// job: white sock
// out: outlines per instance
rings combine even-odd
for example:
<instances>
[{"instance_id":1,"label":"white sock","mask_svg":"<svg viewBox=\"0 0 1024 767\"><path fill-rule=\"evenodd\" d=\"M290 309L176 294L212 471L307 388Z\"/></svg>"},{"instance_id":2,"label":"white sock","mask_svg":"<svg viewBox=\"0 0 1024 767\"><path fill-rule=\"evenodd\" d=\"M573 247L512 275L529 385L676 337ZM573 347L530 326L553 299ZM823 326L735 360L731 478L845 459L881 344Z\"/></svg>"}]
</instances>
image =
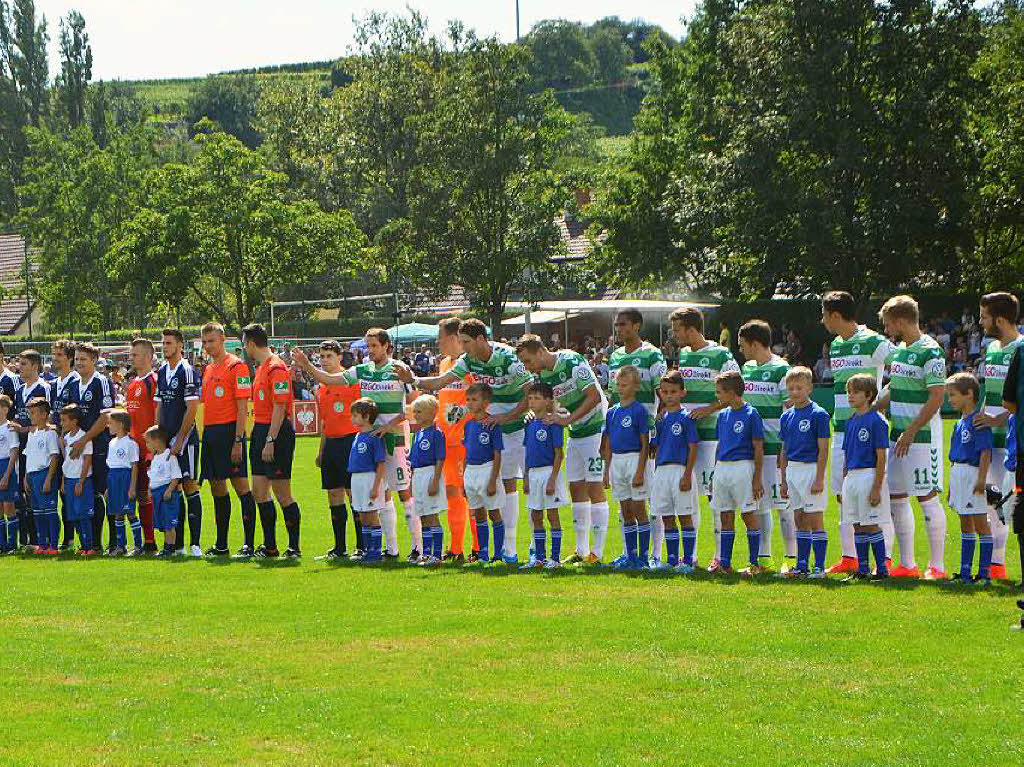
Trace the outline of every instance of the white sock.
<instances>
[{"instance_id":1,"label":"white sock","mask_svg":"<svg viewBox=\"0 0 1024 767\"><path fill-rule=\"evenodd\" d=\"M599 503L592 503L590 510L591 531L593 539L593 544L590 553L593 553L599 559L603 557L606 538L608 530L609 514L609 506L607 500Z\"/></svg>"},{"instance_id":2,"label":"white sock","mask_svg":"<svg viewBox=\"0 0 1024 767\"><path fill-rule=\"evenodd\" d=\"M892 559L893 553L894 526L891 518L878 522L883 535L886 555L887 558Z\"/></svg>"},{"instance_id":3,"label":"white sock","mask_svg":"<svg viewBox=\"0 0 1024 767\"><path fill-rule=\"evenodd\" d=\"M938 497L938 495L929 500L920 502L921 509L924 516L929 543L929 567L944 572L944 549L947 523L945 512Z\"/></svg>"},{"instance_id":4,"label":"white sock","mask_svg":"<svg viewBox=\"0 0 1024 767\"><path fill-rule=\"evenodd\" d=\"M403 508L412 543L412 550L419 552L422 556L423 552L422 523L420 517L413 513L414 505L411 498L407 501L403 502Z\"/></svg>"},{"instance_id":5,"label":"white sock","mask_svg":"<svg viewBox=\"0 0 1024 767\"><path fill-rule=\"evenodd\" d=\"M1005 564L1005 560L1006 546L1008 538L1008 526L999 520L998 515L993 507L988 506L988 516L993 542L992 565L1001 565ZM1004 508L1010 504L1008 502Z\"/></svg>"},{"instance_id":6,"label":"white sock","mask_svg":"<svg viewBox=\"0 0 1024 767\"><path fill-rule=\"evenodd\" d=\"M397 532L397 515L393 500L389 498L386 502L384 509L380 514L381 521L386 544L385 549L387 554L394 555L398 555Z\"/></svg>"},{"instance_id":7,"label":"white sock","mask_svg":"<svg viewBox=\"0 0 1024 767\"><path fill-rule=\"evenodd\" d=\"M576 542L576 554L580 557L586 557L589 552L590 547L589 536L592 511L590 500L581 502L572 502L572 519Z\"/></svg>"},{"instance_id":8,"label":"white sock","mask_svg":"<svg viewBox=\"0 0 1024 767\"><path fill-rule=\"evenodd\" d=\"M665 529L664 525L664 521L662 517L652 517L650 521L651 532L650 547L650 556L662 561L662 555Z\"/></svg>"},{"instance_id":9,"label":"white sock","mask_svg":"<svg viewBox=\"0 0 1024 767\"><path fill-rule=\"evenodd\" d=\"M784 542L785 554L786 558L795 558L797 553L796 542L795 514L793 510L787 509L780 509L779 514L780 528Z\"/></svg>"},{"instance_id":10,"label":"white sock","mask_svg":"<svg viewBox=\"0 0 1024 767\"><path fill-rule=\"evenodd\" d=\"M698 555L700 531L701 515L699 499L698 497L698 503L692 515L693 524L694 528L698 535L697 544L694 549L693 561L694 561L695 566L698 560Z\"/></svg>"},{"instance_id":11,"label":"white sock","mask_svg":"<svg viewBox=\"0 0 1024 767\"><path fill-rule=\"evenodd\" d=\"M841 523L839 528L840 536L842 557L857 559L854 527L852 523Z\"/></svg>"},{"instance_id":12,"label":"white sock","mask_svg":"<svg viewBox=\"0 0 1024 767\"><path fill-rule=\"evenodd\" d=\"M713 519L714 556L714 560L719 560L721 556L721 540L720 536L721 530L721 515L718 510L712 509Z\"/></svg>"},{"instance_id":13,"label":"white sock","mask_svg":"<svg viewBox=\"0 0 1024 767\"><path fill-rule=\"evenodd\" d=\"M505 507L502 514L502 518L505 530L504 547L504 555L508 557L517 557L517 533L519 510L519 494L517 490L512 492L506 492L506 496Z\"/></svg>"},{"instance_id":14,"label":"white sock","mask_svg":"<svg viewBox=\"0 0 1024 767\"><path fill-rule=\"evenodd\" d=\"M772 558L772 543L774 522L772 511L767 513L759 514L761 533L759 557L770 559Z\"/></svg>"},{"instance_id":15,"label":"white sock","mask_svg":"<svg viewBox=\"0 0 1024 767\"><path fill-rule=\"evenodd\" d=\"M891 509L895 535L900 551L900 565L906 568L916 568L916 562L914 554L915 521L908 498L893 498L891 502Z\"/></svg>"}]
</instances>

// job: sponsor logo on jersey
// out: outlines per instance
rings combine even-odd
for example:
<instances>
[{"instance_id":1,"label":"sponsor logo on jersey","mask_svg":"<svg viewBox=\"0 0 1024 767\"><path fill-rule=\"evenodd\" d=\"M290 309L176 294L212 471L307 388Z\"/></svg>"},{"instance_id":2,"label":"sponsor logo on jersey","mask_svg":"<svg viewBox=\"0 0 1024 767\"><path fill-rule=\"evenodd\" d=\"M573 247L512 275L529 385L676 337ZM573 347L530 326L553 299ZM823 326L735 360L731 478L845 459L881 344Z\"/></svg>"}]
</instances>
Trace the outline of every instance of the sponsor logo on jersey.
<instances>
[{"instance_id":1,"label":"sponsor logo on jersey","mask_svg":"<svg viewBox=\"0 0 1024 767\"><path fill-rule=\"evenodd\" d=\"M399 380L377 381L373 381L359 380L360 389L365 392L376 392L399 391L403 390L403 385ZM287 387L287 382L279 382L284 383Z\"/></svg>"},{"instance_id":2,"label":"sponsor logo on jersey","mask_svg":"<svg viewBox=\"0 0 1024 767\"><path fill-rule=\"evenodd\" d=\"M287 393L289 389L289 381L278 381L273 384L273 389L275 393Z\"/></svg>"}]
</instances>

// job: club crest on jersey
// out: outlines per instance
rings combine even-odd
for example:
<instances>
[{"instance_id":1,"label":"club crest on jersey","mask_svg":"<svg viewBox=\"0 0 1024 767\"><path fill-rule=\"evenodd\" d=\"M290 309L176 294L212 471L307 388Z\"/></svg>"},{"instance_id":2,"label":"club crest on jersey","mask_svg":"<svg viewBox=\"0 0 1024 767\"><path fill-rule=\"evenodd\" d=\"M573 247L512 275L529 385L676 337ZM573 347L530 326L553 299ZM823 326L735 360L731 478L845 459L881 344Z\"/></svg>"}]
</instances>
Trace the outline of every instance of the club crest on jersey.
<instances>
[{"instance_id":1,"label":"club crest on jersey","mask_svg":"<svg viewBox=\"0 0 1024 767\"><path fill-rule=\"evenodd\" d=\"M916 360L917 355L915 354L910 354L908 357L908 363L910 364L914 364Z\"/></svg>"},{"instance_id":2,"label":"club crest on jersey","mask_svg":"<svg viewBox=\"0 0 1024 767\"><path fill-rule=\"evenodd\" d=\"M763 381L767 381L769 380L771 375L769 371L765 371L762 375L762 379Z\"/></svg>"},{"instance_id":3,"label":"club crest on jersey","mask_svg":"<svg viewBox=\"0 0 1024 767\"><path fill-rule=\"evenodd\" d=\"M215 387L214 393L216 397L223 397L225 392L224 388L219 385Z\"/></svg>"},{"instance_id":4,"label":"club crest on jersey","mask_svg":"<svg viewBox=\"0 0 1024 767\"><path fill-rule=\"evenodd\" d=\"M289 384L288 381L278 381L273 384L273 389L275 393L287 393Z\"/></svg>"},{"instance_id":5,"label":"club crest on jersey","mask_svg":"<svg viewBox=\"0 0 1024 767\"><path fill-rule=\"evenodd\" d=\"M123 447L119 447L116 452L117 457L122 459L126 457L126 451Z\"/></svg>"},{"instance_id":6,"label":"club crest on jersey","mask_svg":"<svg viewBox=\"0 0 1024 767\"><path fill-rule=\"evenodd\" d=\"M490 442L490 437L489 433L485 432L481 432L479 436L479 443L483 445L488 445Z\"/></svg>"},{"instance_id":7,"label":"club crest on jersey","mask_svg":"<svg viewBox=\"0 0 1024 767\"><path fill-rule=\"evenodd\" d=\"M83 395L83 401L88 402L92 401L92 393L90 390L86 390Z\"/></svg>"},{"instance_id":8,"label":"club crest on jersey","mask_svg":"<svg viewBox=\"0 0 1024 767\"><path fill-rule=\"evenodd\" d=\"M858 432L858 440L862 442L867 442L870 436L869 432L867 428L861 428Z\"/></svg>"},{"instance_id":9,"label":"club crest on jersey","mask_svg":"<svg viewBox=\"0 0 1024 767\"><path fill-rule=\"evenodd\" d=\"M744 425L742 421L734 423L733 429L736 434L741 434L744 429Z\"/></svg>"},{"instance_id":10,"label":"club crest on jersey","mask_svg":"<svg viewBox=\"0 0 1024 767\"><path fill-rule=\"evenodd\" d=\"M547 439L547 431L544 429L539 429L536 433L536 439L540 442L545 442Z\"/></svg>"},{"instance_id":11,"label":"club crest on jersey","mask_svg":"<svg viewBox=\"0 0 1024 767\"><path fill-rule=\"evenodd\" d=\"M342 413L343 411L343 403L341 402L336 402L333 404L333 408L334 412L338 413Z\"/></svg>"},{"instance_id":12,"label":"club crest on jersey","mask_svg":"<svg viewBox=\"0 0 1024 767\"><path fill-rule=\"evenodd\" d=\"M671 433L676 436L682 435L682 424L678 423L674 423L671 427Z\"/></svg>"},{"instance_id":13,"label":"club crest on jersey","mask_svg":"<svg viewBox=\"0 0 1024 767\"><path fill-rule=\"evenodd\" d=\"M972 435L970 431L965 429L961 434L961 442L965 444L972 440Z\"/></svg>"},{"instance_id":14,"label":"club crest on jersey","mask_svg":"<svg viewBox=\"0 0 1024 767\"><path fill-rule=\"evenodd\" d=\"M704 357L700 359L699 364L701 367L705 367L709 366L710 362L710 358Z\"/></svg>"},{"instance_id":15,"label":"club crest on jersey","mask_svg":"<svg viewBox=\"0 0 1024 767\"><path fill-rule=\"evenodd\" d=\"M179 380L177 378L173 378L170 382L170 388L174 389L178 388L179 384Z\"/></svg>"},{"instance_id":16,"label":"club crest on jersey","mask_svg":"<svg viewBox=\"0 0 1024 767\"><path fill-rule=\"evenodd\" d=\"M360 442L357 447L357 451L360 453L366 453L367 449L367 444L364 442Z\"/></svg>"},{"instance_id":17,"label":"club crest on jersey","mask_svg":"<svg viewBox=\"0 0 1024 767\"><path fill-rule=\"evenodd\" d=\"M113 406L113 401L111 397L105 396L103 399L103 407L109 408Z\"/></svg>"},{"instance_id":18,"label":"club crest on jersey","mask_svg":"<svg viewBox=\"0 0 1024 767\"><path fill-rule=\"evenodd\" d=\"M798 427L799 431L804 433L809 432L811 425L810 419L804 419L799 422Z\"/></svg>"},{"instance_id":19,"label":"club crest on jersey","mask_svg":"<svg viewBox=\"0 0 1024 767\"><path fill-rule=\"evenodd\" d=\"M257 394L257 398L261 401L265 401L265 395L264 391L260 390Z\"/></svg>"},{"instance_id":20,"label":"club crest on jersey","mask_svg":"<svg viewBox=\"0 0 1024 767\"><path fill-rule=\"evenodd\" d=\"M419 444L421 451L428 451L431 445L429 439L422 439Z\"/></svg>"},{"instance_id":21,"label":"club crest on jersey","mask_svg":"<svg viewBox=\"0 0 1024 767\"><path fill-rule=\"evenodd\" d=\"M859 353L860 349L860 345L858 344L854 344L851 350L851 353L855 355Z\"/></svg>"},{"instance_id":22,"label":"club crest on jersey","mask_svg":"<svg viewBox=\"0 0 1024 767\"><path fill-rule=\"evenodd\" d=\"M630 428L632 425L632 420L631 416L626 415L622 420L621 424L623 428Z\"/></svg>"},{"instance_id":23,"label":"club crest on jersey","mask_svg":"<svg viewBox=\"0 0 1024 767\"><path fill-rule=\"evenodd\" d=\"M1002 364L1005 365L1009 365L1012 360L1012 355L1004 355Z\"/></svg>"}]
</instances>

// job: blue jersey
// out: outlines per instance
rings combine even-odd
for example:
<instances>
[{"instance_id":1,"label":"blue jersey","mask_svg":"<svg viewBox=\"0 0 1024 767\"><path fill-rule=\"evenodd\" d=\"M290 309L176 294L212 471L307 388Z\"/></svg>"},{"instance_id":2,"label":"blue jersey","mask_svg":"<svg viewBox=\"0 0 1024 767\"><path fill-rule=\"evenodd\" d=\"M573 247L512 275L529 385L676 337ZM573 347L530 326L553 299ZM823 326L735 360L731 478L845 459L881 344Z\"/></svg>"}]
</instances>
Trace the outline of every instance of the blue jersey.
<instances>
[{"instance_id":1,"label":"blue jersey","mask_svg":"<svg viewBox=\"0 0 1024 767\"><path fill-rule=\"evenodd\" d=\"M696 450L696 444L699 440L696 422L684 408L675 413L667 413L657 420L655 425L656 431L653 444L656 449L655 456L655 466L675 464L686 465L691 450Z\"/></svg>"},{"instance_id":2,"label":"blue jersey","mask_svg":"<svg viewBox=\"0 0 1024 767\"><path fill-rule=\"evenodd\" d=\"M65 406L78 403L78 384L80 377L77 371L71 371L65 378L56 378L50 387L51 419L53 423L59 427L60 423L60 411Z\"/></svg>"},{"instance_id":3,"label":"blue jersey","mask_svg":"<svg viewBox=\"0 0 1024 767\"><path fill-rule=\"evenodd\" d=\"M348 470L351 474L376 472L378 464L384 463L386 459L386 453L383 438L375 435L371 432L356 432L350 452Z\"/></svg>"},{"instance_id":4,"label":"blue jersey","mask_svg":"<svg viewBox=\"0 0 1024 767\"><path fill-rule=\"evenodd\" d=\"M77 383L78 397L78 403L83 413L83 419L81 425L83 431L88 432L101 416L114 408L114 388L109 378L95 371L87 382L79 378ZM110 440L110 433L104 428L92 441L94 454L105 454Z\"/></svg>"},{"instance_id":5,"label":"blue jersey","mask_svg":"<svg viewBox=\"0 0 1024 767\"><path fill-rule=\"evenodd\" d=\"M526 468L552 467L554 463L555 451L564 447L564 427L557 424L545 424L542 418L534 418L526 424L524 440L525 446L525 460Z\"/></svg>"},{"instance_id":6,"label":"blue jersey","mask_svg":"<svg viewBox=\"0 0 1024 767\"><path fill-rule=\"evenodd\" d=\"M728 407L718 412L716 423L716 440L717 438L716 460L728 462L750 460L754 458L753 439L764 440L764 428L761 416L753 406L745 402L738 408Z\"/></svg>"},{"instance_id":7,"label":"blue jersey","mask_svg":"<svg viewBox=\"0 0 1024 767\"><path fill-rule=\"evenodd\" d=\"M965 464L975 467L979 465L981 453L985 451L991 451L993 447L993 436L990 428L978 428L973 424L975 412L960 418L955 425L951 437L949 457L950 462L956 464Z\"/></svg>"},{"instance_id":8,"label":"blue jersey","mask_svg":"<svg viewBox=\"0 0 1024 767\"><path fill-rule=\"evenodd\" d=\"M471 417L466 423L463 435L463 445L466 450L466 465L481 465L493 460L494 453L503 450L502 428L495 425L484 427L480 421Z\"/></svg>"},{"instance_id":9,"label":"blue jersey","mask_svg":"<svg viewBox=\"0 0 1024 767\"><path fill-rule=\"evenodd\" d=\"M650 434L651 425L649 412L645 406L635 400L627 405L620 403L613 406L608 410L605 420L605 430L612 454L639 453L642 447L642 436Z\"/></svg>"},{"instance_id":10,"label":"blue jersey","mask_svg":"<svg viewBox=\"0 0 1024 767\"><path fill-rule=\"evenodd\" d=\"M154 399L159 403L159 425L167 431L173 439L180 430L186 414L189 402L199 400L200 396L201 383L191 363L183 358L173 368L165 361L160 367L157 373L157 392ZM194 426L186 437L189 442L195 441L196 435Z\"/></svg>"},{"instance_id":11,"label":"blue jersey","mask_svg":"<svg viewBox=\"0 0 1024 767\"><path fill-rule=\"evenodd\" d=\"M818 439L828 439L830 435L830 417L827 411L814 402L800 408L791 408L783 413L780 420L780 438L783 444L787 461L805 463L817 463L819 456Z\"/></svg>"},{"instance_id":12,"label":"blue jersey","mask_svg":"<svg viewBox=\"0 0 1024 767\"><path fill-rule=\"evenodd\" d=\"M1016 419L1015 415L1010 415L1007 424L1007 433L1006 437L1004 467L1009 472L1015 472L1016 468Z\"/></svg>"},{"instance_id":13,"label":"blue jersey","mask_svg":"<svg viewBox=\"0 0 1024 767\"><path fill-rule=\"evenodd\" d=\"M855 413L846 421L843 439L843 449L845 457L845 466L847 471L876 467L878 449L889 449L889 425L877 411L870 410L863 415Z\"/></svg>"},{"instance_id":14,"label":"blue jersey","mask_svg":"<svg viewBox=\"0 0 1024 767\"><path fill-rule=\"evenodd\" d=\"M435 466L437 462L444 461L446 454L445 446L446 442L444 434L434 424L424 429L417 431L413 438L410 456L410 466L414 469Z\"/></svg>"},{"instance_id":15,"label":"blue jersey","mask_svg":"<svg viewBox=\"0 0 1024 767\"><path fill-rule=\"evenodd\" d=\"M50 403L50 386L40 379L30 385L21 384L17 390L13 400L14 408L14 419L19 425L26 426L30 425L31 421L28 409L28 402L40 396ZM28 436L27 432L19 435L21 449L23 453L27 443Z\"/></svg>"},{"instance_id":16,"label":"blue jersey","mask_svg":"<svg viewBox=\"0 0 1024 767\"><path fill-rule=\"evenodd\" d=\"M13 403L17 389L21 384L20 379L5 368L0 369L0 394L5 394L10 397Z\"/></svg>"}]
</instances>

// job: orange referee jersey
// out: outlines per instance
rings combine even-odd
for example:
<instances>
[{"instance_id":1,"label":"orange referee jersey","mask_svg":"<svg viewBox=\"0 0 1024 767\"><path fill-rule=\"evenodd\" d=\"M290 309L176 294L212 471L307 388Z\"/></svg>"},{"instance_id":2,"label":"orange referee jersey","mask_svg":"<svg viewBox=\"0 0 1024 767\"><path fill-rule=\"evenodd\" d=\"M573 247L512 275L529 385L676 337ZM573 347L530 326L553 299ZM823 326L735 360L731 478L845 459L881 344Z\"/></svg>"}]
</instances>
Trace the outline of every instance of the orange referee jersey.
<instances>
[{"instance_id":1,"label":"orange referee jersey","mask_svg":"<svg viewBox=\"0 0 1024 767\"><path fill-rule=\"evenodd\" d=\"M201 391L201 401L204 407L203 420L204 427L231 423L235 423L237 415L237 400L251 398L252 390L249 368L243 361L233 354L227 354L218 362L208 364L204 370Z\"/></svg>"},{"instance_id":2,"label":"orange referee jersey","mask_svg":"<svg viewBox=\"0 0 1024 767\"><path fill-rule=\"evenodd\" d=\"M277 355L270 355L257 369L253 388L254 398L254 424L270 424L272 417L274 403L284 404L287 418L292 418L294 409L290 369Z\"/></svg>"},{"instance_id":3,"label":"orange referee jersey","mask_svg":"<svg viewBox=\"0 0 1024 767\"><path fill-rule=\"evenodd\" d=\"M360 385L356 384L332 385L321 384L317 390L316 397L323 436L327 438L338 438L347 436L356 432L351 416L351 406L360 396Z\"/></svg>"},{"instance_id":4,"label":"orange referee jersey","mask_svg":"<svg viewBox=\"0 0 1024 767\"><path fill-rule=\"evenodd\" d=\"M436 393L439 404L439 408L436 422L439 429L445 434L447 446L449 450L457 446L461 452L464 427L468 419L466 392L473 379L469 376L465 379L456 381L444 387ZM439 371L441 375L451 369L455 361L448 356L439 361Z\"/></svg>"},{"instance_id":5,"label":"orange referee jersey","mask_svg":"<svg viewBox=\"0 0 1024 767\"><path fill-rule=\"evenodd\" d=\"M148 457L144 435L145 431L155 423L155 411L156 405L154 398L157 388L157 378L156 373L151 371L148 375L132 379L126 387L126 408L131 420L130 436L135 440L139 447L140 455L144 461Z\"/></svg>"}]
</instances>

